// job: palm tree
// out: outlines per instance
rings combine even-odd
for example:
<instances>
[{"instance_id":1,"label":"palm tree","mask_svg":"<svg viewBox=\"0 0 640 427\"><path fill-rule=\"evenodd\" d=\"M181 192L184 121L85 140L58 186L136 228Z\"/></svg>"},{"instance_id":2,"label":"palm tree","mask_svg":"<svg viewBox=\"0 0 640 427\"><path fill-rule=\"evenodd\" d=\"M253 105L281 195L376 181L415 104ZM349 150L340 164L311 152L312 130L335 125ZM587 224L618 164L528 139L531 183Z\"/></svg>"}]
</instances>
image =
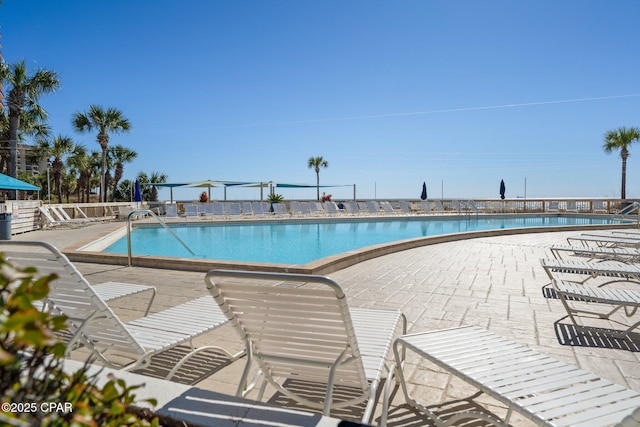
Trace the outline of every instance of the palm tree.
<instances>
[{"instance_id":1,"label":"palm tree","mask_svg":"<svg viewBox=\"0 0 640 427\"><path fill-rule=\"evenodd\" d=\"M109 133L129 132L131 126L129 120L125 118L121 112L114 108L103 109L100 105L91 105L86 113L75 113L72 120L74 128L80 133L89 132L93 130L98 130L97 141L102 150L101 176L100 189L100 202L106 202L106 184L107 158L109 138Z\"/></svg>"},{"instance_id":2,"label":"palm tree","mask_svg":"<svg viewBox=\"0 0 640 427\"><path fill-rule=\"evenodd\" d=\"M158 191L156 187L148 184L155 184L166 183L167 179L167 175L163 173L153 171L149 177L145 172L140 172L137 178L141 185L142 195L144 200L151 201L158 201Z\"/></svg>"},{"instance_id":3,"label":"palm tree","mask_svg":"<svg viewBox=\"0 0 640 427\"><path fill-rule=\"evenodd\" d=\"M37 110L42 110L38 104L38 100L43 93L49 93L53 92L61 86L56 72L48 70L39 70L29 76L25 61L9 65L7 71L3 72L5 80L8 82L10 88L8 93L7 102L9 110L9 130L10 154L9 175L13 177L17 177L17 154L18 132L21 127L20 123L25 108Z\"/></svg>"},{"instance_id":4,"label":"palm tree","mask_svg":"<svg viewBox=\"0 0 640 427\"><path fill-rule=\"evenodd\" d=\"M62 203L62 195L63 191L62 184L62 179L64 172L64 157L68 154L72 153L74 146L72 139L69 137L59 135L53 139L51 146L49 148L49 156L53 157L52 168L55 191L58 197L58 203Z\"/></svg>"},{"instance_id":5,"label":"palm tree","mask_svg":"<svg viewBox=\"0 0 640 427\"><path fill-rule=\"evenodd\" d=\"M111 184L112 188L112 196L111 194L112 201L115 201L115 193L118 188L119 182L122 179L124 167L124 163L127 163L132 161L137 157L138 153L121 145L117 145L109 149L109 153L112 160L115 165L115 170L113 179Z\"/></svg>"},{"instance_id":6,"label":"palm tree","mask_svg":"<svg viewBox=\"0 0 640 427\"><path fill-rule=\"evenodd\" d=\"M626 166L629 155L628 147L634 142L640 140L640 129L632 127L630 128L621 127L617 129L608 131L605 135L603 147L606 153L610 153L618 149L620 150L620 156L622 160L621 200L626 199Z\"/></svg>"},{"instance_id":7,"label":"palm tree","mask_svg":"<svg viewBox=\"0 0 640 427\"><path fill-rule=\"evenodd\" d=\"M68 159L67 163L71 166L78 177L77 180L76 190L78 191L78 202L89 202L90 191L91 187L91 176L94 170L93 153L90 155L87 151L85 146L81 145L75 145L72 155Z\"/></svg>"},{"instance_id":8,"label":"palm tree","mask_svg":"<svg viewBox=\"0 0 640 427\"><path fill-rule=\"evenodd\" d=\"M314 168L317 176L317 200L320 200L319 183L319 178L320 168L327 168L329 165L327 161L323 159L320 155L319 157L310 157L308 161L308 165L309 169Z\"/></svg>"}]
</instances>

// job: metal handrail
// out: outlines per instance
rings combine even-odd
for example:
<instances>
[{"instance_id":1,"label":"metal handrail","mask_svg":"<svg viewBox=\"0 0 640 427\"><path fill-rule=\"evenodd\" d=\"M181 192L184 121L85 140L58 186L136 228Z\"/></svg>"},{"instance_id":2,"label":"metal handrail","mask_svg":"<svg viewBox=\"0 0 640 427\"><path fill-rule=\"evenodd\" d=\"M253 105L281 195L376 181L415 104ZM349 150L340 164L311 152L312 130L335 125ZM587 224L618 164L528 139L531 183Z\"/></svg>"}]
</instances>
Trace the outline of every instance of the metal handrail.
<instances>
[{"instance_id":1,"label":"metal handrail","mask_svg":"<svg viewBox=\"0 0 640 427\"><path fill-rule=\"evenodd\" d=\"M138 214L142 213L149 214L158 221L160 225L168 231L189 253L194 256L196 255L167 225L167 224L158 217L153 211L146 209L136 209L129 213L127 217L127 236L128 258L128 266L131 267L132 265L131 238L131 218L134 214Z\"/></svg>"},{"instance_id":2,"label":"metal handrail","mask_svg":"<svg viewBox=\"0 0 640 427\"><path fill-rule=\"evenodd\" d=\"M636 202L633 203L618 211L612 217L620 220L629 218L627 217L633 213L637 214L636 222L639 227L640 225L640 203Z\"/></svg>"}]
</instances>

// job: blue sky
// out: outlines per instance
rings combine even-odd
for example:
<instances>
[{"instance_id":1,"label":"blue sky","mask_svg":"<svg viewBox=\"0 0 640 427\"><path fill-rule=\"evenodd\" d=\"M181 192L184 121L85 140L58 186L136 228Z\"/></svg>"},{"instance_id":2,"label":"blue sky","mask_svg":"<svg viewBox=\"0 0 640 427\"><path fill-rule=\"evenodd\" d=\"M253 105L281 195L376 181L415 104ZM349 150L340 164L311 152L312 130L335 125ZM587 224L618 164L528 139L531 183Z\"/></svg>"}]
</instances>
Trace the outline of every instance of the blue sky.
<instances>
[{"instance_id":1,"label":"blue sky","mask_svg":"<svg viewBox=\"0 0 640 427\"><path fill-rule=\"evenodd\" d=\"M315 172L306 167L309 156L324 156L330 166L320 172L321 184L356 184L358 198L418 198L425 180L432 198L497 198L501 178L511 197L585 197L620 197L620 156L602 151L604 132L623 126L640 126L640 82L638 78L640 34L632 18L640 14L640 3L634 0L604 1L507 0L317 1L254 0L220 1L111 0L107 1L3 0L0 10L2 52L7 63L25 60L31 69L44 68L58 71L63 87L40 101L50 114L54 134L67 135L91 149L99 150L95 135L74 133L70 124L72 115L92 104L118 108L132 123L131 133L111 136L110 144L121 144L138 152L138 159L125 166L125 178L134 179L139 171L166 173L169 181L222 180L315 183ZM640 197L640 144L632 148L628 166L627 197ZM258 198L257 189L229 188L228 199ZM281 190L285 198L314 198L315 190ZM352 198L352 187L326 189L337 198ZM175 199L195 198L199 190L175 190ZM222 190L212 189L212 198L222 198Z\"/></svg>"}]
</instances>

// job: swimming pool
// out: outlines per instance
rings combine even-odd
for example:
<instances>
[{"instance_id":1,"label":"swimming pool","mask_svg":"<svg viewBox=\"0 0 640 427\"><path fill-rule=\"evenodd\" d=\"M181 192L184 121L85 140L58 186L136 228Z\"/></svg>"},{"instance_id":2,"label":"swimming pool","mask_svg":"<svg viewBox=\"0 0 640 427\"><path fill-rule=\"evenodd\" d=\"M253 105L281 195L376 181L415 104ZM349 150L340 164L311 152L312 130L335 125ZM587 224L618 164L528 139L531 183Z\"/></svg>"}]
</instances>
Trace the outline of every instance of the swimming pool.
<instances>
[{"instance_id":1,"label":"swimming pool","mask_svg":"<svg viewBox=\"0 0 640 427\"><path fill-rule=\"evenodd\" d=\"M425 218L339 220L324 221L216 223L206 223L171 225L171 229L196 255L192 255L169 233L160 226L136 226L131 233L132 255L189 258L228 261L293 265L306 264L323 258L372 246L428 236L486 230L495 230L517 228L620 224L620 222L606 217L565 216L510 216L431 217ZM103 252L115 254L127 254L126 236L105 248Z\"/></svg>"}]
</instances>

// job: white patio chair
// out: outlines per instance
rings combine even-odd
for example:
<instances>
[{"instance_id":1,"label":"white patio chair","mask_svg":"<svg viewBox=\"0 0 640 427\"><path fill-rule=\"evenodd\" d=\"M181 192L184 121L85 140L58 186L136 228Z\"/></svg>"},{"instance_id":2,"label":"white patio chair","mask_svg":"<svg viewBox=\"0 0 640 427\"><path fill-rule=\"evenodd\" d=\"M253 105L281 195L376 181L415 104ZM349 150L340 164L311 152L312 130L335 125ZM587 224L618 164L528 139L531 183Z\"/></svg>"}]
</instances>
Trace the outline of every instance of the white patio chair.
<instances>
[{"instance_id":1,"label":"white patio chair","mask_svg":"<svg viewBox=\"0 0 640 427\"><path fill-rule=\"evenodd\" d=\"M104 300L65 256L54 247L44 242L2 241L3 252L9 255L9 259L24 267L35 266L43 273L56 273L59 277L51 283L49 295L45 301L45 307L55 313L67 316L68 329L72 336L67 345L67 355L80 345L91 351L92 356L100 360L107 366L115 369L132 370L148 366L152 356L174 347L187 343L191 345L192 350L180 360L167 376L169 380L184 363L194 355L204 350L213 349L223 353L232 361L237 359L242 353L232 355L220 347L212 346L193 348L192 339L224 324L227 320L209 295L132 321L125 324L121 321Z\"/></svg>"},{"instance_id":2,"label":"white patio chair","mask_svg":"<svg viewBox=\"0 0 640 427\"><path fill-rule=\"evenodd\" d=\"M450 329L412 334L399 338L394 345L395 356L400 360L405 350L411 351L458 377L507 406L508 410L503 420L498 420L494 416L475 410L455 413L443 419L411 395L407 386L404 372L400 368L398 375L405 398L408 404L429 416L438 426L461 425L463 420L478 419L503 427L509 424L510 417L514 410L540 426L581 426L586 427L614 425L633 413L640 405L640 394L569 364L554 359L546 355L475 326L464 326Z\"/></svg>"},{"instance_id":3,"label":"white patio chair","mask_svg":"<svg viewBox=\"0 0 640 427\"><path fill-rule=\"evenodd\" d=\"M258 272L211 270L205 277L206 286L246 345L247 361L237 392L237 396L245 396L256 384L260 376L263 380L256 400L261 400L266 385L270 384L284 395L303 405L323 411L327 417L332 409L351 407L363 402L368 402L361 420L370 422L375 407L377 390L385 372L387 377L383 403L382 424L385 423L390 389L395 368L386 362L393 340L406 329L406 320L400 311L392 310L349 308L343 290L330 279L320 276ZM325 385L324 395L319 402L286 387L286 379ZM254 362L259 369L257 377L247 386L248 375ZM334 393L336 387L345 393ZM347 397L346 388L352 392Z\"/></svg>"}]
</instances>

